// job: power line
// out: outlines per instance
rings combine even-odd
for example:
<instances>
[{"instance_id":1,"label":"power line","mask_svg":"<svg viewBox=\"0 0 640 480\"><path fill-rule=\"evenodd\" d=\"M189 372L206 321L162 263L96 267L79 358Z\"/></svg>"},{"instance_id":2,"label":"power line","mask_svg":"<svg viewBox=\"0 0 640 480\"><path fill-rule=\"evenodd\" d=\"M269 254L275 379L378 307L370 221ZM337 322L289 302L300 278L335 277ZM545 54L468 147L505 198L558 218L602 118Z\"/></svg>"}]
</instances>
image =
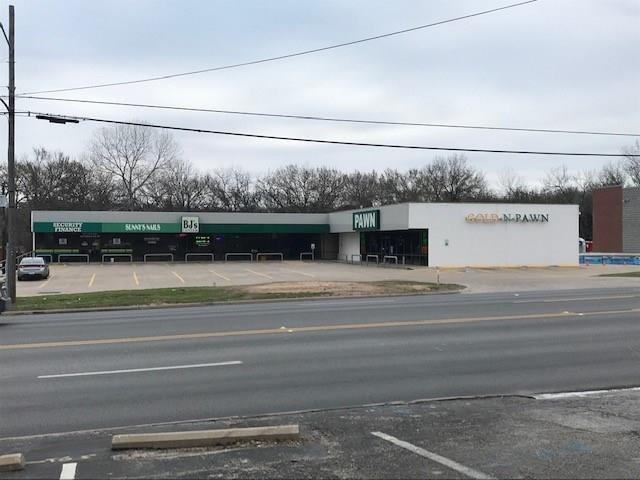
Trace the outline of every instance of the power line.
<instances>
[{"instance_id":1,"label":"power line","mask_svg":"<svg viewBox=\"0 0 640 480\"><path fill-rule=\"evenodd\" d=\"M61 119L94 122L109 124L124 125L155 128L169 130L240 137L324 144L401 149L462 152L508 154L519 154L553 156L600 157L628 157L629 155L619 153L615 154L582 152L561 152L491 149L425 146L346 141L269 135L203 129L155 124L141 122L123 121L98 118L35 112L30 112L30 115L36 115Z\"/></svg>"},{"instance_id":2,"label":"power line","mask_svg":"<svg viewBox=\"0 0 640 480\"><path fill-rule=\"evenodd\" d=\"M46 90L33 92L24 92L25 95L83 90L142 83L200 74L210 72L241 67L281 60L354 45L366 42L403 34L419 30L493 13L500 11L517 7L535 2L539 0L527 0L521 2L478 12L405 29L351 41L303 51L239 63L232 64L179 73L158 76L126 81L98 84L67 88Z\"/></svg>"},{"instance_id":3,"label":"power line","mask_svg":"<svg viewBox=\"0 0 640 480\"><path fill-rule=\"evenodd\" d=\"M103 105L172 110L182 111L238 115L307 120L334 122L381 125L404 126L431 127L488 130L542 133L574 134L589 135L638 137L640 134L596 131L525 128L492 126L411 122L389 121L341 118L304 115L282 114L202 108L121 102L91 100L19 95L20 98L29 99Z\"/></svg>"}]
</instances>

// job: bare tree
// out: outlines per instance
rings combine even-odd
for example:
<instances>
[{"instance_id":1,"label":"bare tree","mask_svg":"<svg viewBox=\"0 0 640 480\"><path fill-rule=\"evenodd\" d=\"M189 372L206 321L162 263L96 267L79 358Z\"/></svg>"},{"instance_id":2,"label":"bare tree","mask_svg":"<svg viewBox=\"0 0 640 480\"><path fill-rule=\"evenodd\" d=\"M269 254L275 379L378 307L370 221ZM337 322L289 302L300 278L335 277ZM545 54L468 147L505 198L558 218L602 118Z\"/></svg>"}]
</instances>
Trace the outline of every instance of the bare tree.
<instances>
[{"instance_id":1,"label":"bare tree","mask_svg":"<svg viewBox=\"0 0 640 480\"><path fill-rule=\"evenodd\" d=\"M361 172L357 171L345 176L344 183L343 197L341 206L345 208L363 208L380 205L380 187L378 174L374 171L368 172Z\"/></svg>"},{"instance_id":2,"label":"bare tree","mask_svg":"<svg viewBox=\"0 0 640 480\"><path fill-rule=\"evenodd\" d=\"M600 184L605 186L612 185L618 185L625 186L627 179L626 165L622 162L615 163L611 162L603 166L598 176L598 180Z\"/></svg>"},{"instance_id":3,"label":"bare tree","mask_svg":"<svg viewBox=\"0 0 640 480\"><path fill-rule=\"evenodd\" d=\"M177 158L178 147L172 136L166 132L160 132L148 127L125 125L117 125L113 127L100 129L95 134L90 146L90 158L97 169L115 178L118 184L118 188L124 204L127 209L132 210L138 206L145 189L154 176L164 169Z\"/></svg>"},{"instance_id":4,"label":"bare tree","mask_svg":"<svg viewBox=\"0 0 640 480\"><path fill-rule=\"evenodd\" d=\"M277 169L259 180L257 185L266 209L270 210L296 212L313 212L331 210L337 208L339 201L344 196L344 183L343 176L337 170L325 168L316 169L291 165Z\"/></svg>"},{"instance_id":5,"label":"bare tree","mask_svg":"<svg viewBox=\"0 0 640 480\"><path fill-rule=\"evenodd\" d=\"M235 212L254 211L259 209L260 200L260 196L255 187L255 183L253 178L249 173L237 168L215 170L212 174L208 174L204 177L206 201L207 207L211 209Z\"/></svg>"},{"instance_id":6,"label":"bare tree","mask_svg":"<svg viewBox=\"0 0 640 480\"><path fill-rule=\"evenodd\" d=\"M633 184L640 187L640 140L636 140L634 144L624 149L624 153L626 156L624 168L630 179Z\"/></svg>"},{"instance_id":7,"label":"bare tree","mask_svg":"<svg viewBox=\"0 0 640 480\"><path fill-rule=\"evenodd\" d=\"M437 158L423 170L425 177L424 182L429 194L424 200L456 202L467 200L476 200L485 195L488 189L485 178L481 172L468 165L466 158L462 155L451 155L445 158Z\"/></svg>"},{"instance_id":8,"label":"bare tree","mask_svg":"<svg viewBox=\"0 0 640 480\"><path fill-rule=\"evenodd\" d=\"M177 211L189 211L202 209L206 203L205 197L206 183L203 177L195 169L190 162L181 159L177 159L170 162L167 168L161 171L149 181L145 192L148 205L152 208Z\"/></svg>"}]
</instances>

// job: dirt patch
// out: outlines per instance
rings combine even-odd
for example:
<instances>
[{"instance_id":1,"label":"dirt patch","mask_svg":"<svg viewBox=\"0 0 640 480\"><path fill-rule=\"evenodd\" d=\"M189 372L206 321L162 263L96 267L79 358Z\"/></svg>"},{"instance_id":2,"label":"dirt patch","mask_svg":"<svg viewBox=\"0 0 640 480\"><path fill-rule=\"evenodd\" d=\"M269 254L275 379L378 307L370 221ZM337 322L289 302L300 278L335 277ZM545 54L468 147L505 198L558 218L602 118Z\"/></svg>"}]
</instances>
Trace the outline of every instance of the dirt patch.
<instances>
[{"instance_id":1,"label":"dirt patch","mask_svg":"<svg viewBox=\"0 0 640 480\"><path fill-rule=\"evenodd\" d=\"M282 282L254 285L243 287L245 291L252 293L320 293L329 296L347 296L378 295L400 293L417 293L434 291L439 290L456 288L459 286L447 285L436 285L431 283L419 282L395 281L365 282L342 282L320 281L303 281L299 282Z\"/></svg>"}]
</instances>

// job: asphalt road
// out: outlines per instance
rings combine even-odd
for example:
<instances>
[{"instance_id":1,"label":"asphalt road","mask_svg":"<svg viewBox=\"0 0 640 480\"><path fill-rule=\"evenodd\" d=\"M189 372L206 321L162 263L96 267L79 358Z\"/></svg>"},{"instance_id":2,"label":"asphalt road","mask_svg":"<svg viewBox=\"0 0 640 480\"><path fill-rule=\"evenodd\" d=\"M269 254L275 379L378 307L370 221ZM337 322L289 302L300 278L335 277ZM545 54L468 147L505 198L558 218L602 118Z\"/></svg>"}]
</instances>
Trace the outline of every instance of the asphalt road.
<instances>
[{"instance_id":1,"label":"asphalt road","mask_svg":"<svg viewBox=\"0 0 640 480\"><path fill-rule=\"evenodd\" d=\"M330 407L447 396L551 392L640 385L640 289L593 290L491 294L302 301L152 310L0 317L0 438L153 423Z\"/></svg>"}]
</instances>

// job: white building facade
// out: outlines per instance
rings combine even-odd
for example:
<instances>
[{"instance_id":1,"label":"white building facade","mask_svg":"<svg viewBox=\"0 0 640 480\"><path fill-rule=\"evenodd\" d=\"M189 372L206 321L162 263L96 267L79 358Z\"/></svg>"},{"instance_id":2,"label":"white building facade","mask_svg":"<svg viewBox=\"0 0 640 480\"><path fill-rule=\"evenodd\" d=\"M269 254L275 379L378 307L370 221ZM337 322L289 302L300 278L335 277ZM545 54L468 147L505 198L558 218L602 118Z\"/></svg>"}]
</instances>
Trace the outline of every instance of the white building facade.
<instances>
[{"instance_id":1,"label":"white building facade","mask_svg":"<svg viewBox=\"0 0 640 480\"><path fill-rule=\"evenodd\" d=\"M578 266L578 205L450 203L408 203L363 210L374 213L373 218L378 217L379 223L375 226L355 224L354 219L362 210L337 212L329 214L330 232L339 234L339 259L349 259L368 254L383 256L423 255L427 258L412 263L442 267L487 266L511 267L516 266ZM410 231L418 234L406 236ZM418 243L410 246L406 242Z\"/></svg>"}]
</instances>

